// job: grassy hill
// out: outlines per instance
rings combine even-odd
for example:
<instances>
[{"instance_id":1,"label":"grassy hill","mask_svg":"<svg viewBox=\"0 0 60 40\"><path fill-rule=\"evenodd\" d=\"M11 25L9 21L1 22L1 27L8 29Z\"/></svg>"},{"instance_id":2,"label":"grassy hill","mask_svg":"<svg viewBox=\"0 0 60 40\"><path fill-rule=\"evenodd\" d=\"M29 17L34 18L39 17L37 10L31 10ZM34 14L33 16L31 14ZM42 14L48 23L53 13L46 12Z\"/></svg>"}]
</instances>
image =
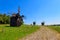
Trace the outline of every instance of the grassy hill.
<instances>
[{"instance_id":1,"label":"grassy hill","mask_svg":"<svg viewBox=\"0 0 60 40\"><path fill-rule=\"evenodd\" d=\"M39 26L26 25L23 25L19 27L8 27L10 26L5 24L6 25L1 24L3 25L0 25L0 40L18 40L18 39L23 37L34 32L38 29L39 29Z\"/></svg>"}]
</instances>

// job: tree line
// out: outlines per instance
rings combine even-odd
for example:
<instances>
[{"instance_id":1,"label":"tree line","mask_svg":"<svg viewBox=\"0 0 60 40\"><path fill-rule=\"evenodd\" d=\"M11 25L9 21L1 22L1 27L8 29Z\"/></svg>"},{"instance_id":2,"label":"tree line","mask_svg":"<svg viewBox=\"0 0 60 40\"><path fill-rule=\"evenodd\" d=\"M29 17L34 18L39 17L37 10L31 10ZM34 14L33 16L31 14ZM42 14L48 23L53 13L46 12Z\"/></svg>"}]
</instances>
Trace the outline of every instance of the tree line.
<instances>
[{"instance_id":1,"label":"tree line","mask_svg":"<svg viewBox=\"0 0 60 40\"><path fill-rule=\"evenodd\" d=\"M10 17L12 16L7 15L4 13L5 14L0 14L0 24L10 24ZM44 25L46 23L42 22L41 25ZM36 25L36 22L33 22L33 25ZM24 16L25 15L20 16L23 18ZM23 19L22 22L23 24Z\"/></svg>"},{"instance_id":2,"label":"tree line","mask_svg":"<svg viewBox=\"0 0 60 40\"><path fill-rule=\"evenodd\" d=\"M0 14L0 24L9 24L10 22L10 16L5 14L4 12L4 14Z\"/></svg>"}]
</instances>

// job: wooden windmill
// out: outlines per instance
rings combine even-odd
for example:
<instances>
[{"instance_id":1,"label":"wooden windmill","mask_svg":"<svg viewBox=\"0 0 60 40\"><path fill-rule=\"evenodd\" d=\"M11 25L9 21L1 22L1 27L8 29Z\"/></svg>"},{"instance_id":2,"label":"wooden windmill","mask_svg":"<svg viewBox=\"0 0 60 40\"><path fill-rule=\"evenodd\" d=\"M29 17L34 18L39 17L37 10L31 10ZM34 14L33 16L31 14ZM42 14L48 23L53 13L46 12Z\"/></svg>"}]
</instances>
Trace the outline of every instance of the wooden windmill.
<instances>
[{"instance_id":1,"label":"wooden windmill","mask_svg":"<svg viewBox=\"0 0 60 40\"><path fill-rule=\"evenodd\" d=\"M20 7L18 7L18 13L17 14L13 14L10 19L10 26L21 26L23 24L23 20L24 14L22 17L20 14Z\"/></svg>"}]
</instances>

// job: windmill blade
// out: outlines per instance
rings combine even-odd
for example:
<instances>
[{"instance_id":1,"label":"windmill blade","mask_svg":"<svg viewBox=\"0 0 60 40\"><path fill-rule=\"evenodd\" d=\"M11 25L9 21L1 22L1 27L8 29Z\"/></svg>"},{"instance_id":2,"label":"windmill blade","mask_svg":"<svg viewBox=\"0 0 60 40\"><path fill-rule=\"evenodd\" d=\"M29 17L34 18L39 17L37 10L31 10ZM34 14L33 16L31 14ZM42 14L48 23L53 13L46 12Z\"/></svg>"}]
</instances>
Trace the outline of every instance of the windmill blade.
<instances>
[{"instance_id":1,"label":"windmill blade","mask_svg":"<svg viewBox=\"0 0 60 40\"><path fill-rule=\"evenodd\" d=\"M26 16L22 15L23 19L26 19Z\"/></svg>"},{"instance_id":2,"label":"windmill blade","mask_svg":"<svg viewBox=\"0 0 60 40\"><path fill-rule=\"evenodd\" d=\"M25 15L24 18L25 19L27 19Z\"/></svg>"}]
</instances>

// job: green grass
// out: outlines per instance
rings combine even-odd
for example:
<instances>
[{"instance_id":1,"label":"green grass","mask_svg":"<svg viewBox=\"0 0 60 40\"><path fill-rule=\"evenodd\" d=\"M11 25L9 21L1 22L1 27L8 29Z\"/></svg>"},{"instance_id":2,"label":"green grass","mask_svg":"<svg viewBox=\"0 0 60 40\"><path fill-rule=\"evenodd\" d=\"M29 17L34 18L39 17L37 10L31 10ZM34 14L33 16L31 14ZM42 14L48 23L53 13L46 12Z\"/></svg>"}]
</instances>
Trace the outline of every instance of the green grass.
<instances>
[{"instance_id":1,"label":"green grass","mask_svg":"<svg viewBox=\"0 0 60 40\"><path fill-rule=\"evenodd\" d=\"M60 33L60 26L47 26L50 28L55 30Z\"/></svg>"},{"instance_id":2,"label":"green grass","mask_svg":"<svg viewBox=\"0 0 60 40\"><path fill-rule=\"evenodd\" d=\"M18 40L18 39L23 37L34 32L38 29L39 29L39 26L35 26L27 25L23 25L19 27L6 27L9 25L0 25L0 40Z\"/></svg>"}]
</instances>

